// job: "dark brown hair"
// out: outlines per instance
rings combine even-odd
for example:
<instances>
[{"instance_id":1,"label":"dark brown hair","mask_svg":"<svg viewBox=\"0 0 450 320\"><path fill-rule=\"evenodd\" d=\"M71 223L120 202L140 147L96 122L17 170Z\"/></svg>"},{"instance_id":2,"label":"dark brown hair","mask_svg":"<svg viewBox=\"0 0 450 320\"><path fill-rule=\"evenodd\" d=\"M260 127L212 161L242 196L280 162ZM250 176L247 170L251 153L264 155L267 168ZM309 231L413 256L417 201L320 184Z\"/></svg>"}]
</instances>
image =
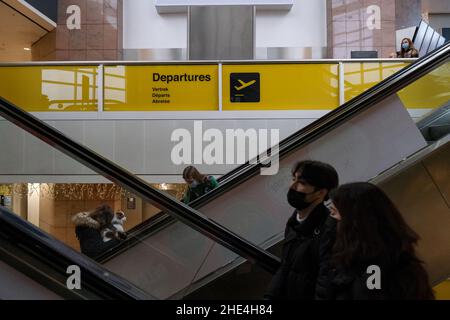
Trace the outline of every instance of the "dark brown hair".
<instances>
[{"instance_id":1,"label":"dark brown hair","mask_svg":"<svg viewBox=\"0 0 450 320\"><path fill-rule=\"evenodd\" d=\"M419 239L418 234L406 223L398 209L384 192L373 184L363 182L345 184L334 190L329 194L341 217L338 226L336 241L333 250L332 262L336 267L348 270L359 271L373 264L379 265L382 270L391 270L385 279L392 288L393 296L406 299L433 299L433 293L428 282L428 276L420 259L416 256L415 247Z\"/></svg>"},{"instance_id":2,"label":"dark brown hair","mask_svg":"<svg viewBox=\"0 0 450 320\"><path fill-rule=\"evenodd\" d=\"M109 205L103 205L97 208L89 214L90 217L95 220L99 223L101 227L111 224L112 221L114 216L114 213L112 209Z\"/></svg>"},{"instance_id":3,"label":"dark brown hair","mask_svg":"<svg viewBox=\"0 0 450 320\"><path fill-rule=\"evenodd\" d=\"M338 186L339 181L337 172L331 165L319 161L311 160L305 160L297 162L292 169L292 174L294 177L296 173L299 173L303 179L318 190L321 189L326 189L330 191Z\"/></svg>"},{"instance_id":4,"label":"dark brown hair","mask_svg":"<svg viewBox=\"0 0 450 320\"><path fill-rule=\"evenodd\" d=\"M400 51L399 53L400 57L404 58L405 57L405 53L411 50L418 51L415 48L413 43L411 39L409 38L403 38L401 42L401 44L403 44L404 40L407 40L409 45L409 46L408 50L403 49L402 45L400 47Z\"/></svg>"},{"instance_id":5,"label":"dark brown hair","mask_svg":"<svg viewBox=\"0 0 450 320\"><path fill-rule=\"evenodd\" d=\"M183 171L183 178L186 180L190 178L194 179L199 182L203 182L206 175L201 174L194 166L187 166Z\"/></svg>"}]
</instances>

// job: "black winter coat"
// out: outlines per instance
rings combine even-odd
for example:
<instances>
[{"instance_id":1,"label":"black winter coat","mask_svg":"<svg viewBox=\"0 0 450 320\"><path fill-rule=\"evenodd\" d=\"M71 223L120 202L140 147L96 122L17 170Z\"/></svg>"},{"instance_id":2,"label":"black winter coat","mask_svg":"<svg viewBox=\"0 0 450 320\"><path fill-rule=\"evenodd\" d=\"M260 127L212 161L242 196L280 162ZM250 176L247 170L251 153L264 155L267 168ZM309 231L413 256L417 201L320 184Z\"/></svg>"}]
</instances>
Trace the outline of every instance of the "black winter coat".
<instances>
[{"instance_id":1,"label":"black winter coat","mask_svg":"<svg viewBox=\"0 0 450 320\"><path fill-rule=\"evenodd\" d=\"M336 221L329 216L329 212L322 203L312 211L305 221L299 223L296 218L297 212L295 212L288 221L286 227L281 262L281 266L272 279L265 297L267 299L311 300L316 299L328 299L330 282L329 271L329 261L336 234Z\"/></svg>"},{"instance_id":2,"label":"black winter coat","mask_svg":"<svg viewBox=\"0 0 450 320\"><path fill-rule=\"evenodd\" d=\"M104 242L99 229L99 225L97 221L89 217L87 213L78 213L73 219L76 226L75 232L80 244L80 248L82 253L91 258L94 258L98 256L102 253L118 244L120 240L113 239L107 242Z\"/></svg>"},{"instance_id":3,"label":"black winter coat","mask_svg":"<svg viewBox=\"0 0 450 320\"><path fill-rule=\"evenodd\" d=\"M332 299L341 300L421 300L434 299L434 294L431 287L428 282L428 277L420 262L406 256L399 259L401 260L388 266L376 261L366 263L362 266L355 268L355 271L334 269L330 273L330 284L329 288L332 292L330 294ZM380 283L381 285L379 289L369 289L367 283L372 274L367 273L367 267L371 265L376 265L380 267Z\"/></svg>"},{"instance_id":4,"label":"black winter coat","mask_svg":"<svg viewBox=\"0 0 450 320\"><path fill-rule=\"evenodd\" d=\"M374 289L370 291L367 286L367 282L369 275L363 272L346 272L333 270L330 275L331 279L330 283L331 295L331 299L338 300L383 300L388 298L383 290Z\"/></svg>"}]
</instances>

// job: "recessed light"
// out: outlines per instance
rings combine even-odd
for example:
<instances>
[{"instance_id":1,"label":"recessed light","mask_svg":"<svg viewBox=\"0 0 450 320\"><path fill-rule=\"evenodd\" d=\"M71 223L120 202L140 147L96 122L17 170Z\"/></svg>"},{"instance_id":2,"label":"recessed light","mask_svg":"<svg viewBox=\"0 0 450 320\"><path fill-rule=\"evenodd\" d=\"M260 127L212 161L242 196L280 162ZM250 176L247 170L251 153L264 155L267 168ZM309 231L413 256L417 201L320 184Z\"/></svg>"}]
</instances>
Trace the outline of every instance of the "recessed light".
<instances>
[{"instance_id":1,"label":"recessed light","mask_svg":"<svg viewBox=\"0 0 450 320\"><path fill-rule=\"evenodd\" d=\"M25 51L31 51L31 48L24 48Z\"/></svg>"}]
</instances>

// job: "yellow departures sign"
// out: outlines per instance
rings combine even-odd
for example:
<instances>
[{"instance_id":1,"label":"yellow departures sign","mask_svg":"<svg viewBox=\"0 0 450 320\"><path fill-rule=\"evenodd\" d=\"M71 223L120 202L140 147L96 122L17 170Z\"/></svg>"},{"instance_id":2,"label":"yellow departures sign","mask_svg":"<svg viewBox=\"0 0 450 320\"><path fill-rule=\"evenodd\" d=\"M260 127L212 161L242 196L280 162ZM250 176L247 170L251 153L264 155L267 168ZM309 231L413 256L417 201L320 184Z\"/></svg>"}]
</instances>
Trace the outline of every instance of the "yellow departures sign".
<instances>
[{"instance_id":1,"label":"yellow departures sign","mask_svg":"<svg viewBox=\"0 0 450 320\"><path fill-rule=\"evenodd\" d=\"M338 64L289 64L256 64L252 65L232 64L223 66L222 95L223 110L328 110L336 108L339 104L338 73Z\"/></svg>"},{"instance_id":2,"label":"yellow departures sign","mask_svg":"<svg viewBox=\"0 0 450 320\"><path fill-rule=\"evenodd\" d=\"M12 67L0 67L0 95L4 98L28 112L96 112L98 109L97 85L98 75L98 66L14 66Z\"/></svg>"},{"instance_id":3,"label":"yellow departures sign","mask_svg":"<svg viewBox=\"0 0 450 320\"><path fill-rule=\"evenodd\" d=\"M193 111L197 110L208 111L218 110L218 65L166 65L164 66L105 66L104 111Z\"/></svg>"}]
</instances>

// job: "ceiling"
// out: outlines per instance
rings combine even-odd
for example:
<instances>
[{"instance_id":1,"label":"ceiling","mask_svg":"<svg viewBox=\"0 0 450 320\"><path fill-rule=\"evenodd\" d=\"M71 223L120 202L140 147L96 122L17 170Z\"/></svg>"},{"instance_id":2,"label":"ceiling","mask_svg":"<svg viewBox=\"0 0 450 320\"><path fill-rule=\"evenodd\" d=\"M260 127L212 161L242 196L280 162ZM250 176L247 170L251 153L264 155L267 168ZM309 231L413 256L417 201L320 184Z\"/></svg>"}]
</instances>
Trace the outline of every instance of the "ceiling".
<instances>
[{"instance_id":1,"label":"ceiling","mask_svg":"<svg viewBox=\"0 0 450 320\"><path fill-rule=\"evenodd\" d=\"M0 62L19 61L31 61L31 51L24 50L24 48L31 48L32 44L48 33L49 32L11 7L0 1Z\"/></svg>"}]
</instances>

